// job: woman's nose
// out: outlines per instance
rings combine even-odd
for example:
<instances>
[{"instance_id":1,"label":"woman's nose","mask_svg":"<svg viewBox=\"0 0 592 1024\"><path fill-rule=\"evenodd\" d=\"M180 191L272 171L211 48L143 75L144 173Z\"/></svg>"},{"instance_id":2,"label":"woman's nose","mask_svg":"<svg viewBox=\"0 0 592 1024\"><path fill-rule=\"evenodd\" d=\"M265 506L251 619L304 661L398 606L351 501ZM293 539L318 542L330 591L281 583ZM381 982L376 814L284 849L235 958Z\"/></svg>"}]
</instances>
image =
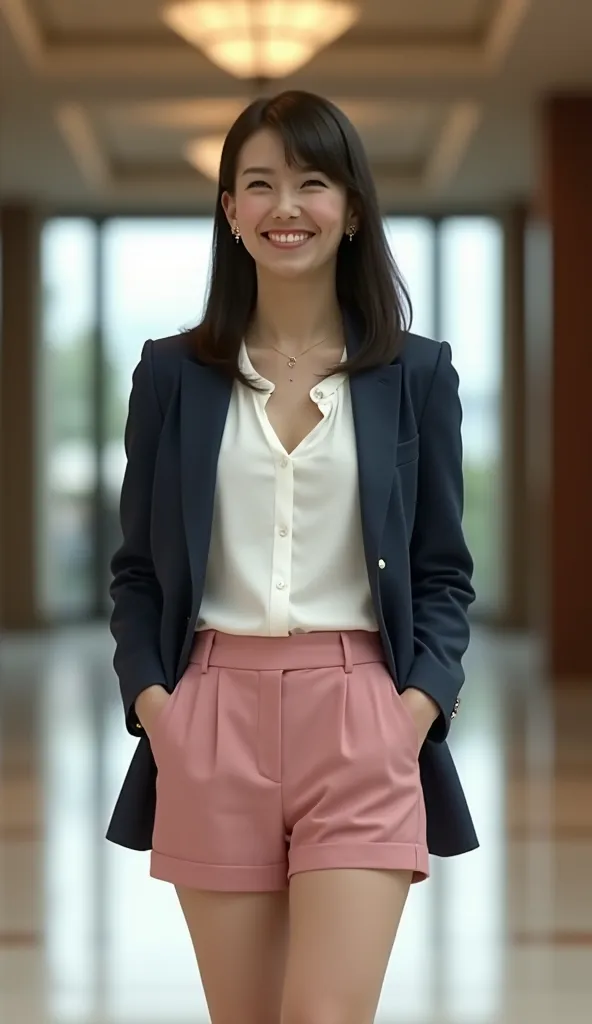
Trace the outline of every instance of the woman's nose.
<instances>
[{"instance_id":1,"label":"woman's nose","mask_svg":"<svg viewBox=\"0 0 592 1024\"><path fill-rule=\"evenodd\" d=\"M297 201L297 197L289 191L284 191L279 196L273 214L276 219L286 219L296 217L300 214L300 207Z\"/></svg>"}]
</instances>

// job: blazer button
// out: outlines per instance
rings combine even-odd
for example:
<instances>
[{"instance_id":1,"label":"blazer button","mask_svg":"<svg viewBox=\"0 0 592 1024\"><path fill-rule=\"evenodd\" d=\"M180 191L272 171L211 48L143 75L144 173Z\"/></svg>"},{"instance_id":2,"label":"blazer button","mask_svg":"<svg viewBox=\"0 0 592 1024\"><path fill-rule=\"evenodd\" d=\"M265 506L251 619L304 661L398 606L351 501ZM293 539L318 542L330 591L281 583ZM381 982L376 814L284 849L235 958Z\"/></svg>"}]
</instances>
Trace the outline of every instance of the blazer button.
<instances>
[{"instance_id":1,"label":"blazer button","mask_svg":"<svg viewBox=\"0 0 592 1024\"><path fill-rule=\"evenodd\" d=\"M381 558L378 562L378 566L380 569L384 569L386 566L386 562Z\"/></svg>"}]
</instances>

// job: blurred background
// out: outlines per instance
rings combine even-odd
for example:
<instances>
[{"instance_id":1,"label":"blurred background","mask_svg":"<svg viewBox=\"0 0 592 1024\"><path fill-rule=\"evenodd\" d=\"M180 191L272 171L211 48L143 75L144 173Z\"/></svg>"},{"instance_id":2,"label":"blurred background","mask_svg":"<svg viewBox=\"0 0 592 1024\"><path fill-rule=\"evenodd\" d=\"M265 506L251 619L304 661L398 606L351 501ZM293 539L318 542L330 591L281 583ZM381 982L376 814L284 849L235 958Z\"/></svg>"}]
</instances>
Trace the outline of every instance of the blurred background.
<instances>
[{"instance_id":1,"label":"blurred background","mask_svg":"<svg viewBox=\"0 0 592 1024\"><path fill-rule=\"evenodd\" d=\"M589 351L592 214L592 8L581 0L405 0L173 3L150 0L0 0L0 994L0 1018L8 1024L181 1024L209 1020L201 986L173 888L148 878L148 856L107 845L103 834L135 744L123 727L109 632L109 559L119 540L118 499L124 466L123 433L132 371L145 338L170 334L199 320L206 285L217 167L223 134L253 96L293 86L320 92L340 104L362 134L375 172L390 243L412 293L415 331L450 341L462 385L467 537L475 558L474 636L466 660L467 683L450 741L482 843L480 850L452 862L433 861L431 880L411 893L381 999L378 1021L425 1024L510 1024L590 1021L592 1010L592 755L589 738L592 703L592 540L592 358Z\"/></svg>"}]
</instances>

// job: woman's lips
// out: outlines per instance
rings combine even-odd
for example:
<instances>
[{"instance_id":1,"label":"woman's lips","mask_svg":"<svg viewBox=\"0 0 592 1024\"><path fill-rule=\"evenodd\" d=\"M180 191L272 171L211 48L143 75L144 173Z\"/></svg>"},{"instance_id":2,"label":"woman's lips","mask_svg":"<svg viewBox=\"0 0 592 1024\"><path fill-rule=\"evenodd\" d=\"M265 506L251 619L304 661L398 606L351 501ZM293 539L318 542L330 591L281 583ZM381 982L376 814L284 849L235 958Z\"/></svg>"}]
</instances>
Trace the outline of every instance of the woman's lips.
<instances>
[{"instance_id":1,"label":"woman's lips","mask_svg":"<svg viewBox=\"0 0 592 1024\"><path fill-rule=\"evenodd\" d=\"M314 235L314 233L305 231L299 231L281 232L274 231L263 233L263 237L276 248L285 249L290 249L300 247L307 243Z\"/></svg>"}]
</instances>

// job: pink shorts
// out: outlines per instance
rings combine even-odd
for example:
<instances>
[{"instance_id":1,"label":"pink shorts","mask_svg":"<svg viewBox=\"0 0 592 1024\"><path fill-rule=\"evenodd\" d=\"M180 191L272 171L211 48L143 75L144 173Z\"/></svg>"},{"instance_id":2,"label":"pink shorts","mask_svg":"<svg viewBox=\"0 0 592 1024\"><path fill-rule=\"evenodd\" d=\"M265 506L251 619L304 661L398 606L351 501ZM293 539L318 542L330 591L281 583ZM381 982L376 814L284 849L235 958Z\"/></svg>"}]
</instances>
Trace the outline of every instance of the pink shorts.
<instances>
[{"instance_id":1,"label":"pink shorts","mask_svg":"<svg viewBox=\"0 0 592 1024\"><path fill-rule=\"evenodd\" d=\"M156 809L150 872L153 877L198 889L225 891L271 891L285 889L292 874L310 870L347 868L412 870L414 883L429 876L425 809L418 762L418 740L415 725L392 682L378 634L361 631L304 633L281 637L236 636L210 631L197 634L190 662L152 731L152 747L158 770Z\"/></svg>"}]
</instances>

